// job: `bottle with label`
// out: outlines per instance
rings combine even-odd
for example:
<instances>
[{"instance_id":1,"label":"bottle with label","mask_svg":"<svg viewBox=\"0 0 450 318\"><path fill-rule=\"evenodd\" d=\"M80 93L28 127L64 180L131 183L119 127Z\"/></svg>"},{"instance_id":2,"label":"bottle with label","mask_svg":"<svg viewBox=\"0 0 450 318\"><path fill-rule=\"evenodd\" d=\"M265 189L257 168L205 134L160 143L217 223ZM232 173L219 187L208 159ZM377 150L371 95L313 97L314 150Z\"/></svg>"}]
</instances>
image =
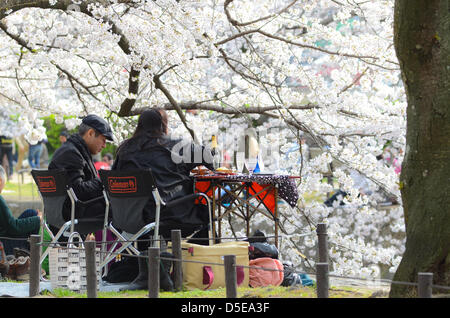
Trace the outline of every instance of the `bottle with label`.
<instances>
[{"instance_id":1,"label":"bottle with label","mask_svg":"<svg viewBox=\"0 0 450 318\"><path fill-rule=\"evenodd\" d=\"M220 167L221 163L221 151L218 145L217 137L216 135L212 135L211 144L211 150L213 157L213 163L214 169L216 169Z\"/></svg>"}]
</instances>

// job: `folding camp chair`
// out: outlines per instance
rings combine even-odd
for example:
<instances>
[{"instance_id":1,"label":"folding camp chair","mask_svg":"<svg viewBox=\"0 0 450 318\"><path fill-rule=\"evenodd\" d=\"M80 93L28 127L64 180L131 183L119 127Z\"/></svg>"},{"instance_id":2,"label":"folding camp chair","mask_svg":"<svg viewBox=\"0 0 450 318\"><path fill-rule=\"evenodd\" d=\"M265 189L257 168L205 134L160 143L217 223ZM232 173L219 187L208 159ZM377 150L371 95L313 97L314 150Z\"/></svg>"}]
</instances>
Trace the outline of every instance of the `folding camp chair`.
<instances>
[{"instance_id":1,"label":"folding camp chair","mask_svg":"<svg viewBox=\"0 0 450 318\"><path fill-rule=\"evenodd\" d=\"M67 174L64 169L46 170L37 170L33 169L31 173L37 186L44 205L44 221L42 225L41 238L43 242L44 227L51 236L51 244L57 244L62 235L69 235L74 232L84 235L91 233L104 228L107 224L108 218L108 207L106 207L104 218L75 218L75 213L76 209L83 209L104 199L104 195L87 201L80 201L71 187L69 187ZM69 221L65 221L63 217L63 206L68 197L71 202L71 216ZM41 256L40 262L42 263L49 253L50 249L47 249ZM48 225L59 229L55 236Z\"/></svg>"},{"instance_id":2,"label":"folding camp chair","mask_svg":"<svg viewBox=\"0 0 450 318\"><path fill-rule=\"evenodd\" d=\"M132 244L142 236L153 231L154 245L158 244L157 239L159 235L160 225L160 215L161 207L165 207L169 208L181 204L183 204L190 200L195 200L201 196L205 198L207 203L209 216L209 229L211 232L211 206L209 198L204 193L195 193L165 203L161 198L154 179L151 169L144 170L131 170L127 171L113 170L100 170L99 174L105 189L104 195L107 200L107 205L111 204L112 219L108 228L117 238L114 244L109 250L110 251L101 264L101 266L105 266L109 262L118 254L126 249L133 254L139 255L140 253ZM155 201L155 221L147 224L144 222L143 215L144 208L150 199ZM119 243L122 246L116 249ZM184 225L180 223L180 228Z\"/></svg>"}]
</instances>

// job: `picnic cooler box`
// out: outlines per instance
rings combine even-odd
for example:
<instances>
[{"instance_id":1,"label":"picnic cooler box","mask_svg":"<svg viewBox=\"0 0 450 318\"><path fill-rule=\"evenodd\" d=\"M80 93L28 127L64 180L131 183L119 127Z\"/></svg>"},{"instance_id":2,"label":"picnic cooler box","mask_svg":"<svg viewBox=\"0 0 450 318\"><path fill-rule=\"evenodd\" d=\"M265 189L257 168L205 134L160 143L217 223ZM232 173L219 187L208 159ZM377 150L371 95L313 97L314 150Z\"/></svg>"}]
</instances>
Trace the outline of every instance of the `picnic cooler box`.
<instances>
[{"instance_id":1,"label":"picnic cooler box","mask_svg":"<svg viewBox=\"0 0 450 318\"><path fill-rule=\"evenodd\" d=\"M52 289L59 288L69 289L78 292L84 292L87 290L86 267L85 251L82 242L76 244L80 246L75 246L72 241L73 236L71 236L66 247L54 246L56 247L49 247L49 266L51 286ZM99 266L100 262L100 249L96 248L95 259L96 257L97 278L97 282L99 282L100 274Z\"/></svg>"},{"instance_id":2,"label":"picnic cooler box","mask_svg":"<svg viewBox=\"0 0 450 318\"><path fill-rule=\"evenodd\" d=\"M184 242L181 243L183 263L182 261L183 279L183 284L188 289L213 289L221 287L225 287L225 280L224 255L236 255L236 261L237 282L239 287L249 287L249 242L237 241L235 242L228 242L211 245L201 245Z\"/></svg>"}]
</instances>

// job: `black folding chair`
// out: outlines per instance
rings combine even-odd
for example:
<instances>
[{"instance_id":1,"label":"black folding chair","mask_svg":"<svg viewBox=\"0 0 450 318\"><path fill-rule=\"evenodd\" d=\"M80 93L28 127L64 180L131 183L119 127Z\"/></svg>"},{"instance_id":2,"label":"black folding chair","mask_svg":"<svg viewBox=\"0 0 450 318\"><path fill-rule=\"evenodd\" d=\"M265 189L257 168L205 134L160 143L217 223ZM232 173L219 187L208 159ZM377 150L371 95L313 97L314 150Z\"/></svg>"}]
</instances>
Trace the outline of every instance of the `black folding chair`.
<instances>
[{"instance_id":1,"label":"black folding chair","mask_svg":"<svg viewBox=\"0 0 450 318\"><path fill-rule=\"evenodd\" d=\"M64 169L46 170L39 170L35 169L30 172L36 184L43 202L44 210L44 221L42 225L50 235L52 240L50 244L57 244L63 234L69 235L75 232L85 235L101 229L103 230L107 226L108 218L108 206L106 206L105 214L105 218L75 218L75 211L79 209L83 209L93 204L105 199L103 195L87 201L80 201L71 187L69 187L67 174ZM71 213L70 220L66 221L63 216L63 206L68 197L71 202ZM50 249L47 249L41 256L40 262L42 262L49 253ZM59 229L55 236L49 226ZM43 235L43 229L42 229L41 238Z\"/></svg>"},{"instance_id":2,"label":"black folding chair","mask_svg":"<svg viewBox=\"0 0 450 318\"><path fill-rule=\"evenodd\" d=\"M109 253L105 258L101 266L105 265L114 258L116 254L120 253L126 249L137 256L140 252L131 245L140 237L153 231L154 245L158 245L158 240L160 225L160 217L161 207L165 207L169 208L186 202L190 200L194 200L201 196L206 199L208 207L210 232L211 230L211 206L209 198L204 193L196 193L168 202L164 202L161 198L154 179L151 169L143 170L130 170L126 171L114 170L100 170L99 174L105 189L105 197L111 206L112 218L108 228L117 238L114 246L109 249ZM143 217L143 209L150 200L154 200L155 204L155 221L150 223L146 224ZM116 251L117 244L122 244Z\"/></svg>"}]
</instances>

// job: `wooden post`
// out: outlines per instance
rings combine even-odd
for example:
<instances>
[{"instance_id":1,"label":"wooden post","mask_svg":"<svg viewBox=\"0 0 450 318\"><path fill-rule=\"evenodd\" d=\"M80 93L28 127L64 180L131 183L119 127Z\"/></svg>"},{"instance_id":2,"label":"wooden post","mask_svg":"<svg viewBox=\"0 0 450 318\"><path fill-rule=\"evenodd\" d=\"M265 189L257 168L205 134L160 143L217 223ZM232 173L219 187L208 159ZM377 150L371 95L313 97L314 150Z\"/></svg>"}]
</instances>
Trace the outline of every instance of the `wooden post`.
<instances>
[{"instance_id":1,"label":"wooden post","mask_svg":"<svg viewBox=\"0 0 450 318\"><path fill-rule=\"evenodd\" d=\"M30 276L29 285L29 297L33 297L39 295L40 291L40 277L41 273L40 260L41 249L40 244L40 235L30 235L30 265L29 278Z\"/></svg>"},{"instance_id":2,"label":"wooden post","mask_svg":"<svg viewBox=\"0 0 450 318\"><path fill-rule=\"evenodd\" d=\"M229 298L237 298L237 283L236 266L235 268L236 262L236 256L234 255L225 255L224 258L225 273L226 291L226 297Z\"/></svg>"},{"instance_id":3,"label":"wooden post","mask_svg":"<svg viewBox=\"0 0 450 318\"><path fill-rule=\"evenodd\" d=\"M86 272L87 288L87 298L97 298L97 279L96 260L95 249L96 245L96 241L87 241L84 243L85 247Z\"/></svg>"},{"instance_id":4,"label":"wooden post","mask_svg":"<svg viewBox=\"0 0 450 318\"><path fill-rule=\"evenodd\" d=\"M160 280L160 261L159 259L160 251L159 247L149 247L148 252L148 288L149 292L148 297L151 298L159 298Z\"/></svg>"},{"instance_id":5,"label":"wooden post","mask_svg":"<svg viewBox=\"0 0 450 318\"><path fill-rule=\"evenodd\" d=\"M174 278L174 287L176 291L178 291L182 290L182 284L183 280L182 273L182 260L181 237L181 230L172 230L171 232L172 248L172 253L174 256L175 260L173 264Z\"/></svg>"},{"instance_id":6,"label":"wooden post","mask_svg":"<svg viewBox=\"0 0 450 318\"><path fill-rule=\"evenodd\" d=\"M328 261L328 238L327 233L326 224L322 223L318 223L316 231L318 238L318 258L319 256L318 262L323 263L327 263Z\"/></svg>"},{"instance_id":7,"label":"wooden post","mask_svg":"<svg viewBox=\"0 0 450 318\"><path fill-rule=\"evenodd\" d=\"M432 298L432 289L433 273L425 272L419 272L418 275L418 297L421 298Z\"/></svg>"},{"instance_id":8,"label":"wooden post","mask_svg":"<svg viewBox=\"0 0 450 318\"><path fill-rule=\"evenodd\" d=\"M316 267L317 275L316 273L317 285L317 297L320 298L328 298L329 296L329 286L328 267L328 263L316 263Z\"/></svg>"}]
</instances>

